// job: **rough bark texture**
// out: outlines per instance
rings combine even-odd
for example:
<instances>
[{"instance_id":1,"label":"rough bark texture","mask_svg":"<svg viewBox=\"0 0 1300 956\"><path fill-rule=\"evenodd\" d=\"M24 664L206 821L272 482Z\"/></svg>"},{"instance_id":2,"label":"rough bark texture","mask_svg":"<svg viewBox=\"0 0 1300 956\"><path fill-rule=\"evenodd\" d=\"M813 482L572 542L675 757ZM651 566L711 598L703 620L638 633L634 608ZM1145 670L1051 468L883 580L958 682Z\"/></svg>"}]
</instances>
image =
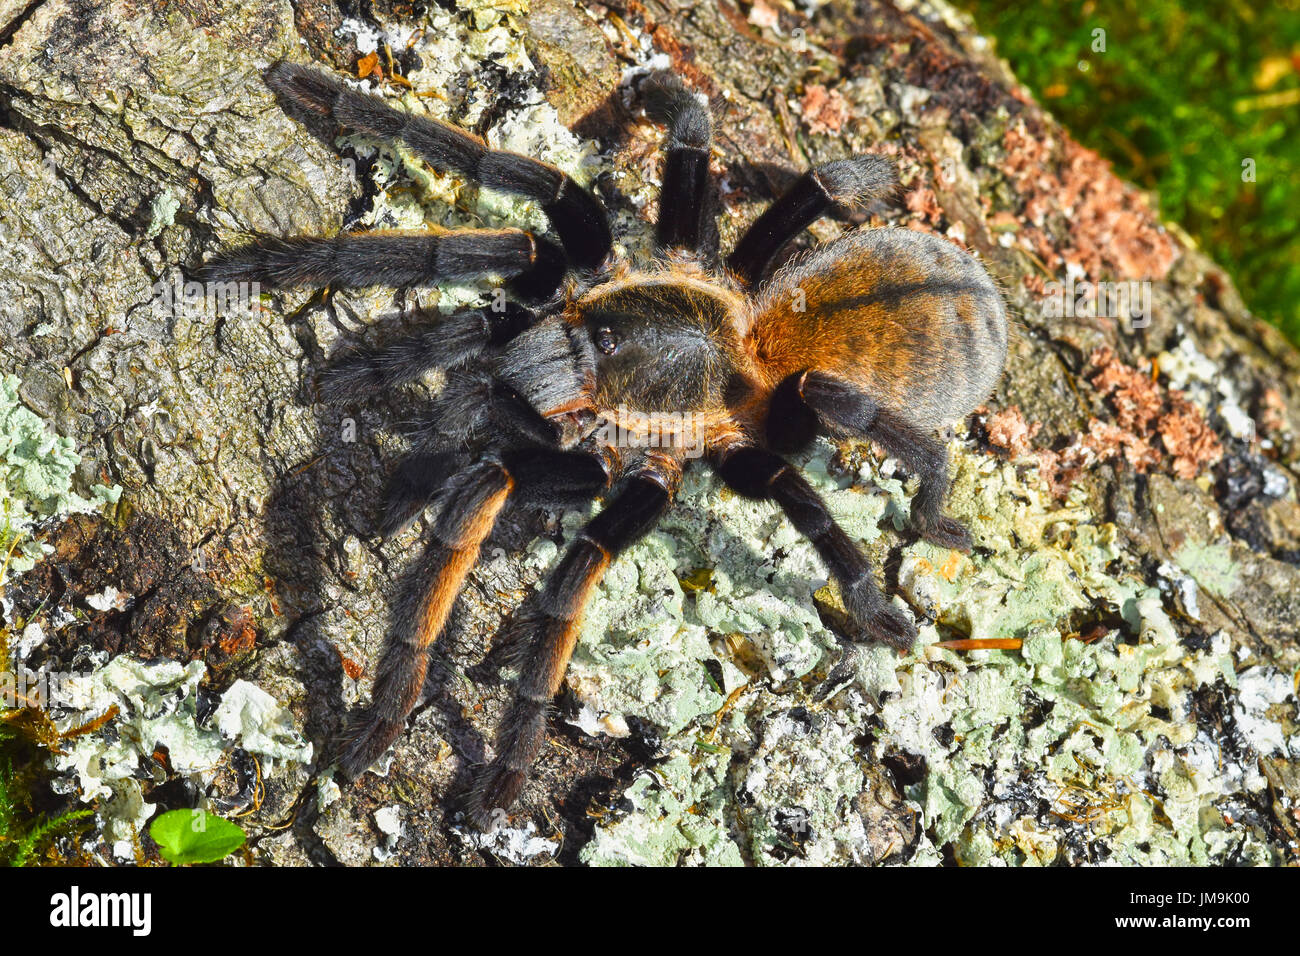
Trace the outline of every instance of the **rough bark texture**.
<instances>
[{"instance_id":1,"label":"rough bark texture","mask_svg":"<svg viewBox=\"0 0 1300 956\"><path fill-rule=\"evenodd\" d=\"M386 545L373 538L373 505L427 394L338 408L314 403L311 381L339 342L402 326L416 306L469 301L474 290L296 292L269 297L248 314L159 307L159 288L185 282L205 256L248 233L286 235L432 222L499 222L516 207L422 171L410 158L289 119L260 81L279 57L335 68L422 109L565 165L609 201L629 253L646 248L660 138L629 94L624 75L661 55L714 103L724 245L802 168L858 150L897 160L904 185L898 202L867 211L874 224L935 230L975 251L1002 283L1020 322L1002 385L954 439L954 513L972 523L979 548L965 559L894 534L910 490L870 446L821 447L808 465L923 626L922 648L903 661L878 648L841 655L823 570L769 509L746 510L702 480L689 487L676 521L610 572L538 768L511 825L489 841L468 834L456 813L469 773L484 756L510 688L479 663L492 632L544 571L574 519L516 514L497 531L436 656L426 699L383 774L335 791L320 766L277 761L260 796L239 801L239 772L191 776L242 810L257 863L598 862L1296 862L1300 746L1295 735L1300 539L1294 422L1300 421L1300 355L1250 314L1224 274L1039 108L953 12L939 5L829 2L810 18L783 4L489 0L411 8L401 3L0 0L0 372L19 376L21 401L82 452L77 485L120 484L123 498L108 517L77 516L46 530L53 553L7 587L5 624L15 633L43 621L43 658L78 671L120 654L205 663L202 693L217 695L244 678L287 706L317 755L368 687L390 600L420 529ZM1052 285L1066 279L1150 282L1150 323L1054 313ZM935 642L994 638L1020 643L1002 650L935 648ZM86 599L112 585L131 600L103 611ZM170 779L165 766L142 778L146 798ZM853 226L825 221L805 241Z\"/></svg>"}]
</instances>

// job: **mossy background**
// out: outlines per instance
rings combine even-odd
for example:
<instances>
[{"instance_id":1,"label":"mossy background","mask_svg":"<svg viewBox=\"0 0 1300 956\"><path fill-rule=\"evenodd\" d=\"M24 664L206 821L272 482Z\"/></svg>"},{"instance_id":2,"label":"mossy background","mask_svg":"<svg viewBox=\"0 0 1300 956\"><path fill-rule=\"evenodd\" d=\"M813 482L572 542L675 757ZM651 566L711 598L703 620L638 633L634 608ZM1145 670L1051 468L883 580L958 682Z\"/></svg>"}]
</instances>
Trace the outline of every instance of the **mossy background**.
<instances>
[{"instance_id":1,"label":"mossy background","mask_svg":"<svg viewBox=\"0 0 1300 956\"><path fill-rule=\"evenodd\" d=\"M1300 88L1300 0L1277 0L1264 4L1232 0L1186 3L1163 0L1107 0L1036 5L1007 0L957 0L982 32L996 40L998 54L1008 60L1018 79L1084 144L1111 160L1120 175L1157 194L1161 217L1182 226L1234 279L1249 306L1300 344ZM1243 181L1243 160L1254 159L1255 182ZM1105 52L1093 51L1096 29L1105 30Z\"/></svg>"}]
</instances>

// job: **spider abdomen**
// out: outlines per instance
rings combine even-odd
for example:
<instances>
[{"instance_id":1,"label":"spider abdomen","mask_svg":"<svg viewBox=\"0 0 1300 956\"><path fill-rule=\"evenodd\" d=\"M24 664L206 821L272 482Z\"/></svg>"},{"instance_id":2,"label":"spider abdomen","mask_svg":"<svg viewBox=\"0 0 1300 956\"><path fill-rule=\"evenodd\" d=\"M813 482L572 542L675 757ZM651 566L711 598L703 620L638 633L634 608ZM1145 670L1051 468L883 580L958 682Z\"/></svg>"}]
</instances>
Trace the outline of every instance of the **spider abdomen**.
<instances>
[{"instance_id":1,"label":"spider abdomen","mask_svg":"<svg viewBox=\"0 0 1300 956\"><path fill-rule=\"evenodd\" d=\"M1007 318L1001 295L981 264L950 242L929 234L902 229L875 229L849 233L780 268L764 290L748 339L749 350L761 374L771 383L804 369L820 369L853 383L921 427L931 430L964 417L987 397L1002 372L1007 346Z\"/></svg>"}]
</instances>

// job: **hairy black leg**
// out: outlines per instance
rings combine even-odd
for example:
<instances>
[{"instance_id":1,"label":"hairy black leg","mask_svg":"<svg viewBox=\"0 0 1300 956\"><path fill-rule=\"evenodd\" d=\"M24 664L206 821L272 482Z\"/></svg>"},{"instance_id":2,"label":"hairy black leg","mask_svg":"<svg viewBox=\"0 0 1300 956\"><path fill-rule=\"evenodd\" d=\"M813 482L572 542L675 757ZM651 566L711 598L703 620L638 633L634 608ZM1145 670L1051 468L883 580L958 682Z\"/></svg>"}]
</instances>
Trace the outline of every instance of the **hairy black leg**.
<instances>
[{"instance_id":1,"label":"hairy black leg","mask_svg":"<svg viewBox=\"0 0 1300 956\"><path fill-rule=\"evenodd\" d=\"M302 107L332 118L342 125L374 137L404 142L439 172L455 172L489 187L538 201L554 227L569 261L579 268L597 268L611 251L611 239L607 216L599 201L557 168L530 157L488 148L480 138L456 127L393 108L383 98L358 91L320 71L282 62L268 72L267 85Z\"/></svg>"},{"instance_id":2,"label":"hairy black leg","mask_svg":"<svg viewBox=\"0 0 1300 956\"><path fill-rule=\"evenodd\" d=\"M483 541L487 538L512 492L549 495L562 490L571 499L590 499L608 485L608 476L603 459L587 453L549 451L544 449L481 463L448 479L441 492L441 507L426 548L414 566L408 570L395 610L390 632L377 667L371 702L350 724L338 763L345 774L356 777L377 760L401 733L407 718L419 700L427 674L429 648L441 633L468 574L476 562Z\"/></svg>"},{"instance_id":3,"label":"hairy black leg","mask_svg":"<svg viewBox=\"0 0 1300 956\"><path fill-rule=\"evenodd\" d=\"M747 285L757 284L780 250L810 224L836 206L856 208L889 194L897 187L897 171L892 163L878 156L860 155L823 164L805 173L746 230L727 259L727 267Z\"/></svg>"},{"instance_id":4,"label":"hairy black leg","mask_svg":"<svg viewBox=\"0 0 1300 956\"><path fill-rule=\"evenodd\" d=\"M557 288L564 274L563 254L550 242L518 229L488 230L431 230L416 232L376 232L322 237L266 238L217 256L204 267L204 278L210 281L254 281L271 289L303 285L390 286L430 285L445 281L468 280L495 275L514 281L523 278L523 285L511 289L534 299L547 296Z\"/></svg>"},{"instance_id":5,"label":"hairy black leg","mask_svg":"<svg viewBox=\"0 0 1300 956\"><path fill-rule=\"evenodd\" d=\"M657 240L660 247L666 249L677 248L694 251L716 244L716 227L711 218L713 204L710 192L709 158L711 142L711 120L707 106L674 75L662 72L649 78L643 86L647 115L669 127L657 225Z\"/></svg>"},{"instance_id":6,"label":"hairy black leg","mask_svg":"<svg viewBox=\"0 0 1300 956\"><path fill-rule=\"evenodd\" d=\"M600 513L585 526L546 581L517 616L508 640L522 655L522 668L512 703L498 731L494 758L480 773L468 803L467 816L479 829L489 829L502 819L519 794L544 739L547 709L562 683L578 635L582 615L591 594L614 557L653 528L670 505L677 479L653 468L633 475Z\"/></svg>"},{"instance_id":7,"label":"hairy black leg","mask_svg":"<svg viewBox=\"0 0 1300 956\"><path fill-rule=\"evenodd\" d=\"M917 631L907 615L889 603L876 584L865 555L836 522L822 499L794 467L772 452L752 446L739 446L718 452L712 464L725 483L738 493L751 498L772 500L779 504L798 531L810 540L838 584L849 616L863 629L863 637L883 642L903 651L910 649Z\"/></svg>"},{"instance_id":8,"label":"hairy black leg","mask_svg":"<svg viewBox=\"0 0 1300 956\"><path fill-rule=\"evenodd\" d=\"M789 375L774 391L765 431L769 447L788 454L810 443L819 425L834 432L854 434L877 442L921 483L912 503L912 520L917 530L928 542L969 552L972 544L968 530L958 521L941 513L949 490L947 451L943 444L906 420L904 416L881 405L857 386L821 372L812 370Z\"/></svg>"},{"instance_id":9,"label":"hairy black leg","mask_svg":"<svg viewBox=\"0 0 1300 956\"><path fill-rule=\"evenodd\" d=\"M439 491L446 487L456 472L466 466L465 455L455 451L414 452L402 460L389 478L385 488L383 510L377 529L382 538L389 539L401 533L429 506Z\"/></svg>"},{"instance_id":10,"label":"hairy black leg","mask_svg":"<svg viewBox=\"0 0 1300 956\"><path fill-rule=\"evenodd\" d=\"M397 339L378 348L353 348L336 358L319 379L321 397L328 402L353 400L387 391L416 380L433 370L455 368L483 354L487 349L505 344L538 320L535 312L508 301L500 312L490 308L470 309L435 318L429 328Z\"/></svg>"}]
</instances>

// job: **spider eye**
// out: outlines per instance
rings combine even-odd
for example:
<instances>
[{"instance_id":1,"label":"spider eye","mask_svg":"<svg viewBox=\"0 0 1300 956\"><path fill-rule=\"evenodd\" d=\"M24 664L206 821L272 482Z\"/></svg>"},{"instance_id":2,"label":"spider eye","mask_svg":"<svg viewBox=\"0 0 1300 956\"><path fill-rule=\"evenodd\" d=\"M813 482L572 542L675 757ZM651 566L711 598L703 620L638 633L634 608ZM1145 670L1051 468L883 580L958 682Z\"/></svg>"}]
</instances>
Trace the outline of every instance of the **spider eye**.
<instances>
[{"instance_id":1,"label":"spider eye","mask_svg":"<svg viewBox=\"0 0 1300 956\"><path fill-rule=\"evenodd\" d=\"M597 332L594 339L596 347L603 353L607 355L611 355L615 353L619 346L619 341L611 329L607 327L602 327Z\"/></svg>"}]
</instances>

